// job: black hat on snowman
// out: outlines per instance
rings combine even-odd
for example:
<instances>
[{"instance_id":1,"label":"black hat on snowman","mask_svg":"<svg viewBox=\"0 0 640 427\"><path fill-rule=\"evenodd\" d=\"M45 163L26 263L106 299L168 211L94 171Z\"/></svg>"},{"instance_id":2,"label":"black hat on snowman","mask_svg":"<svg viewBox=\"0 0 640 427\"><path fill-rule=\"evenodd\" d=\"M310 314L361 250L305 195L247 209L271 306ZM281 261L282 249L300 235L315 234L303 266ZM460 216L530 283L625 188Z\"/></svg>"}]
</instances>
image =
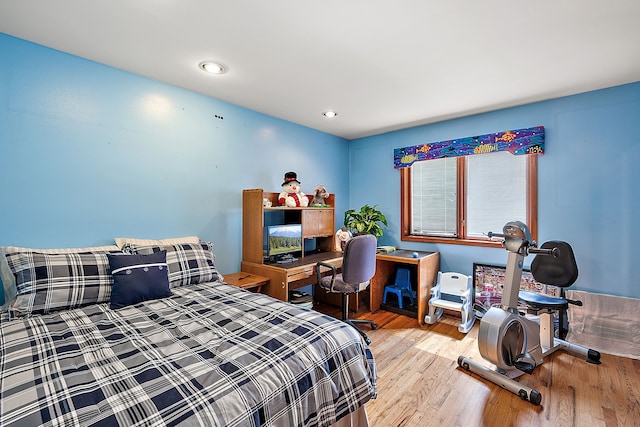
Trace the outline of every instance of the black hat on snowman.
<instances>
[{"instance_id":1,"label":"black hat on snowman","mask_svg":"<svg viewBox=\"0 0 640 427\"><path fill-rule=\"evenodd\" d=\"M286 172L284 176L284 182L280 185L283 186L290 183L291 182L296 182L299 186L300 184L300 183L297 179L297 174L294 172Z\"/></svg>"}]
</instances>

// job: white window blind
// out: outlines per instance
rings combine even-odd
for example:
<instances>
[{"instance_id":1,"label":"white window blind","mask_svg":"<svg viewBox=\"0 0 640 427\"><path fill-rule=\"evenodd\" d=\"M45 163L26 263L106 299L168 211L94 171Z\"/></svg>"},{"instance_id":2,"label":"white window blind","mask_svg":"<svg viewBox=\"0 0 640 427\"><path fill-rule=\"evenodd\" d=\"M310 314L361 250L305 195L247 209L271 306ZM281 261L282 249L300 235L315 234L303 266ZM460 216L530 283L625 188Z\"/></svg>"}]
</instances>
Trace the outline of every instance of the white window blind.
<instances>
[{"instance_id":1,"label":"white window blind","mask_svg":"<svg viewBox=\"0 0 640 427\"><path fill-rule=\"evenodd\" d=\"M411 166L411 192L412 198L411 233L418 235L428 235L453 237L457 236L457 209L456 158L443 158L415 163Z\"/></svg>"},{"instance_id":2,"label":"white window blind","mask_svg":"<svg viewBox=\"0 0 640 427\"><path fill-rule=\"evenodd\" d=\"M521 155L513 155L508 152L498 152L494 153L470 156L466 157L467 181L466 207L467 211L467 237L480 237L490 231L501 233L503 225L509 221L518 220L527 223L527 156Z\"/></svg>"}]
</instances>

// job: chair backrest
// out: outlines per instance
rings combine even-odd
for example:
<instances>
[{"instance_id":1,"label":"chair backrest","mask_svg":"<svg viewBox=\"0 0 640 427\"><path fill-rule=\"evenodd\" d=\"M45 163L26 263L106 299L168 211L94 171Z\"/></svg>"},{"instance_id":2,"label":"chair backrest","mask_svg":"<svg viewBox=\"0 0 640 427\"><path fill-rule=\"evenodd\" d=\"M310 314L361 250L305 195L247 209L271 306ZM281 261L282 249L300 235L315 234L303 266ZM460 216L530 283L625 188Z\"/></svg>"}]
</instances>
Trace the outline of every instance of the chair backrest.
<instances>
[{"instance_id":1,"label":"chair backrest","mask_svg":"<svg viewBox=\"0 0 640 427\"><path fill-rule=\"evenodd\" d=\"M578 269L572 248L567 242L559 241L550 241L544 243L540 248L547 249L558 248L558 253L557 257L546 255L536 255L531 265L531 271L534 277L538 282L563 288L568 287L576 281L578 276Z\"/></svg>"},{"instance_id":2,"label":"chair backrest","mask_svg":"<svg viewBox=\"0 0 640 427\"><path fill-rule=\"evenodd\" d=\"M438 282L440 286L441 299L447 299L445 295L455 296L459 297L469 290L471 287L471 277L459 273L451 272L438 272Z\"/></svg>"},{"instance_id":3,"label":"chair backrest","mask_svg":"<svg viewBox=\"0 0 640 427\"><path fill-rule=\"evenodd\" d=\"M408 268L398 267L396 271L394 286L399 289L406 289L410 291L412 290L411 284L410 271Z\"/></svg>"},{"instance_id":4,"label":"chair backrest","mask_svg":"<svg viewBox=\"0 0 640 427\"><path fill-rule=\"evenodd\" d=\"M342 266L342 279L345 283L352 284L362 283L368 281L374 276L376 267L376 253L377 239L372 235L367 234L353 237L345 245Z\"/></svg>"}]
</instances>

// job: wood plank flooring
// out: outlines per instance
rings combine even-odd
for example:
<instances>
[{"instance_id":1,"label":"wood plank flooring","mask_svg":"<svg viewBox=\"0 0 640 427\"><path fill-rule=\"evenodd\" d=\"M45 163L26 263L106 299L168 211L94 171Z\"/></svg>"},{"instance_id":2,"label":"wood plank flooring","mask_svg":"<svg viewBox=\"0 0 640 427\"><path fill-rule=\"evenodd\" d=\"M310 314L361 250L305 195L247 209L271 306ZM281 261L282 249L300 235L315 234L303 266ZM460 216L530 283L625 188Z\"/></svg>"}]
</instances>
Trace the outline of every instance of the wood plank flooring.
<instances>
[{"instance_id":1,"label":"wood plank flooring","mask_svg":"<svg viewBox=\"0 0 640 427\"><path fill-rule=\"evenodd\" d=\"M530 375L524 375L518 380L542 393L542 405L536 406L493 384L458 367L457 360L460 354L488 366L480 355L477 346L478 322L467 335L457 332L457 318L446 316L437 325L420 327L415 319L381 310L373 314L362 310L351 318L373 319L379 328L372 331L366 326L361 326L372 340L371 349L377 361L378 398L366 404L370 422L373 427L420 426L448 427L453 426L571 426L584 427L607 426L640 426L640 361L603 354L601 365L588 364L582 359L560 351L554 353ZM325 304L318 304L315 309L339 318L339 309Z\"/></svg>"}]
</instances>

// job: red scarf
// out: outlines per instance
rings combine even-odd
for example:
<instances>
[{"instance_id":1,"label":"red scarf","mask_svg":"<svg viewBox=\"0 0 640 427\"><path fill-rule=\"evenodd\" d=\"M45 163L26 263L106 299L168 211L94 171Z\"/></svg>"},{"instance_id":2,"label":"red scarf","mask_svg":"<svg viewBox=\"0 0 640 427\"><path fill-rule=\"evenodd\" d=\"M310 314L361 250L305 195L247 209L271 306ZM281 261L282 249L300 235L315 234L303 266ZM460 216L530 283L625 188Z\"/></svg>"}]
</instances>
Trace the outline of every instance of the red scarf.
<instances>
[{"instance_id":1,"label":"red scarf","mask_svg":"<svg viewBox=\"0 0 640 427\"><path fill-rule=\"evenodd\" d=\"M280 198L278 202L282 205L286 205L285 204L286 197L293 197L296 202L296 207L300 207L300 199L298 194L296 193L288 193L284 198Z\"/></svg>"}]
</instances>

